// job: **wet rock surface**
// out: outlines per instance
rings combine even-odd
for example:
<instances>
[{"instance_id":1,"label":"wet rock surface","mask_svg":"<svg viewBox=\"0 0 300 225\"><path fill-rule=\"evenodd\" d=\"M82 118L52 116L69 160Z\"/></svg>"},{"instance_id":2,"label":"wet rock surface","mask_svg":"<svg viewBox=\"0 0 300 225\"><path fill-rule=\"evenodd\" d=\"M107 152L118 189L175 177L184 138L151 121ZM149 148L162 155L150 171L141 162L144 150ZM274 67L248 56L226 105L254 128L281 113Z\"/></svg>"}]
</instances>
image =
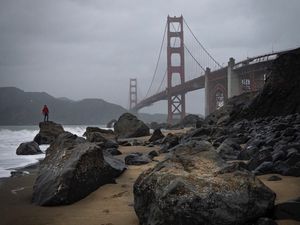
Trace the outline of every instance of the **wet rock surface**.
<instances>
[{"instance_id":1,"label":"wet rock surface","mask_svg":"<svg viewBox=\"0 0 300 225\"><path fill-rule=\"evenodd\" d=\"M39 125L40 130L38 134L35 136L34 141L40 145L43 144L51 144L60 134L64 132L64 130L61 124L57 124L57 123L50 121L48 122L40 122Z\"/></svg>"},{"instance_id":2,"label":"wet rock surface","mask_svg":"<svg viewBox=\"0 0 300 225\"><path fill-rule=\"evenodd\" d=\"M30 155L41 154L43 153L40 149L38 144L34 141L29 142L21 143L17 149L16 152L17 155Z\"/></svg>"},{"instance_id":3,"label":"wet rock surface","mask_svg":"<svg viewBox=\"0 0 300 225\"><path fill-rule=\"evenodd\" d=\"M161 225L170 224L174 225L185 224L212 224L216 225L243 224L257 219L265 215L274 206L275 194L257 179L251 173L244 170L238 170L230 166L220 157L211 144L205 141L201 141L197 143L193 142L188 145L180 145L173 149L173 154L167 159L141 174L134 184L134 196L135 202L134 207L139 219L141 225Z\"/></svg>"},{"instance_id":4,"label":"wet rock surface","mask_svg":"<svg viewBox=\"0 0 300 225\"><path fill-rule=\"evenodd\" d=\"M64 132L56 138L47 150L45 159L41 162L37 179L36 179L33 190L32 202L36 204L44 206L55 205L61 205L70 204L83 198L100 186L109 183L114 183L116 178L125 170L125 166L124 162L118 159L114 158L110 155L102 153L102 149L94 143L87 142L84 138L81 138L68 132Z\"/></svg>"},{"instance_id":5,"label":"wet rock surface","mask_svg":"<svg viewBox=\"0 0 300 225\"><path fill-rule=\"evenodd\" d=\"M114 125L114 130L116 134L120 138L130 138L146 136L150 135L150 131L149 127L135 116L129 113L123 113L125 114L121 115L117 122Z\"/></svg>"}]
</instances>

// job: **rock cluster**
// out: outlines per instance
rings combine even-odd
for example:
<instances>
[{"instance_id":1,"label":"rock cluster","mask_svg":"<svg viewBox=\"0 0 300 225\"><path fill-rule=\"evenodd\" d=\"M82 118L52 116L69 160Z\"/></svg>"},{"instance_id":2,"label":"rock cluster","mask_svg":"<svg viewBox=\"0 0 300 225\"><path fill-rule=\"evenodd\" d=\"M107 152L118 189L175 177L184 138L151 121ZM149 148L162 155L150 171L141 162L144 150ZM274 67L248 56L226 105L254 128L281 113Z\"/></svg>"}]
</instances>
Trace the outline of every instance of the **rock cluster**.
<instances>
[{"instance_id":1,"label":"rock cluster","mask_svg":"<svg viewBox=\"0 0 300 225\"><path fill-rule=\"evenodd\" d=\"M194 140L207 140L213 143L217 151L222 158L226 160L245 160L250 161L244 166L250 171L252 171L256 174L276 173L284 175L300 176L300 114L297 113L283 117L268 117L256 119L249 121L245 119L233 124L227 125L229 126L206 125L201 128L192 131L186 134L183 141Z\"/></svg>"}]
</instances>

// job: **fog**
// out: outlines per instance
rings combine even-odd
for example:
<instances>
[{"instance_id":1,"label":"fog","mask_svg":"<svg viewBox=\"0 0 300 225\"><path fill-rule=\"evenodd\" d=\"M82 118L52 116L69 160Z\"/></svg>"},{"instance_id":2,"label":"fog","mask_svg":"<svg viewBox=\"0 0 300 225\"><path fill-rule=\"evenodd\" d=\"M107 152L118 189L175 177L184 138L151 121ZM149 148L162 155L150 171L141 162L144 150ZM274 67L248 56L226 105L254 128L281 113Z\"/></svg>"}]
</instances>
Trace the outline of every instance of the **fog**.
<instances>
[{"instance_id":1,"label":"fog","mask_svg":"<svg viewBox=\"0 0 300 225\"><path fill-rule=\"evenodd\" d=\"M283 1L279 0L254 0L250 1L230 0L226 1L210 0L167 1L115 0L61 0L57 1L39 0L0 0L0 86L14 86L27 91L44 91L56 97L65 97L76 100L87 98L101 98L128 108L128 100L129 78L134 77L138 78L138 90L140 99L145 95L152 78L166 21L167 15L178 16L182 14L197 37L222 66L227 64L229 57L233 57L238 60L264 53L298 47L300 43L300 31L299 27L300 15L300 1L296 0ZM187 94L187 111L193 113L203 113L203 89ZM167 112L167 106L165 102L160 102L151 107L145 108L142 112ZM160 77L155 85L159 83Z\"/></svg>"}]
</instances>

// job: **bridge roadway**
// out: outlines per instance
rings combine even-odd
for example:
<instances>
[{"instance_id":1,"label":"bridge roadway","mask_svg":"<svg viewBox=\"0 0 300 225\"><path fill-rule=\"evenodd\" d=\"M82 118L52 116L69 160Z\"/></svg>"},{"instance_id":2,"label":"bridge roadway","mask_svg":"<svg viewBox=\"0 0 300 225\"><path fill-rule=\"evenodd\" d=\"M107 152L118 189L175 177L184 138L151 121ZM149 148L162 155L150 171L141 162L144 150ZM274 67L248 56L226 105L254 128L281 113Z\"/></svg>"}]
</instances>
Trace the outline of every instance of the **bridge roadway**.
<instances>
[{"instance_id":1,"label":"bridge roadway","mask_svg":"<svg viewBox=\"0 0 300 225\"><path fill-rule=\"evenodd\" d=\"M139 102L133 109L137 111L142 108L149 106L156 102L163 100L167 100L169 94L172 96L189 92L200 89L205 88L205 75L202 75L186 82L182 84L177 85L173 87L169 90L167 89L163 91L153 95ZM240 75L244 75L248 73L253 73L258 72L267 71L267 69L273 61L275 59L280 55L288 51L287 49L286 51L274 52L275 53L266 54L246 59L235 64L232 69ZM209 79L220 76L227 77L228 66L219 69L214 71L209 72Z\"/></svg>"}]
</instances>

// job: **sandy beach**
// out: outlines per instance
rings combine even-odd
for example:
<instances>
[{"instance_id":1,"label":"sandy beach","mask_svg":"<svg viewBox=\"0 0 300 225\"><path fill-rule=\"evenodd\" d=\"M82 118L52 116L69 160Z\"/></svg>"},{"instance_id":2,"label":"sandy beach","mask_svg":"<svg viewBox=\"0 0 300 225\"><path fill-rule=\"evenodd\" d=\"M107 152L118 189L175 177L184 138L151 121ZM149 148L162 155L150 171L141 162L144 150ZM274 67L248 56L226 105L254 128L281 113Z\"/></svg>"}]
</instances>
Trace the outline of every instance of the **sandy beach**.
<instances>
[{"instance_id":1,"label":"sandy beach","mask_svg":"<svg viewBox=\"0 0 300 225\"><path fill-rule=\"evenodd\" d=\"M37 168L32 168L27 170L31 174L4 179L0 183L0 208L1 216L0 225L80 225L84 224L89 225L138 225L139 223L133 207L133 195L132 188L135 181L141 172L154 165L158 162L154 161L148 164L139 166L128 166L128 168L117 180L117 184L109 184L102 186L85 198L71 205L55 207L43 207L37 206L31 203L32 187L36 178ZM276 204L300 196L300 177L289 177L279 176L283 179L279 181L266 181L271 175L267 175L259 176L260 179L277 194ZM158 147L130 146L132 147L120 147L119 149L123 154L118 157L122 157L131 152L148 152L152 150L158 150ZM280 225L300 225L300 222L284 220L276 222ZM154 158L158 161L163 159L164 155Z\"/></svg>"}]
</instances>

